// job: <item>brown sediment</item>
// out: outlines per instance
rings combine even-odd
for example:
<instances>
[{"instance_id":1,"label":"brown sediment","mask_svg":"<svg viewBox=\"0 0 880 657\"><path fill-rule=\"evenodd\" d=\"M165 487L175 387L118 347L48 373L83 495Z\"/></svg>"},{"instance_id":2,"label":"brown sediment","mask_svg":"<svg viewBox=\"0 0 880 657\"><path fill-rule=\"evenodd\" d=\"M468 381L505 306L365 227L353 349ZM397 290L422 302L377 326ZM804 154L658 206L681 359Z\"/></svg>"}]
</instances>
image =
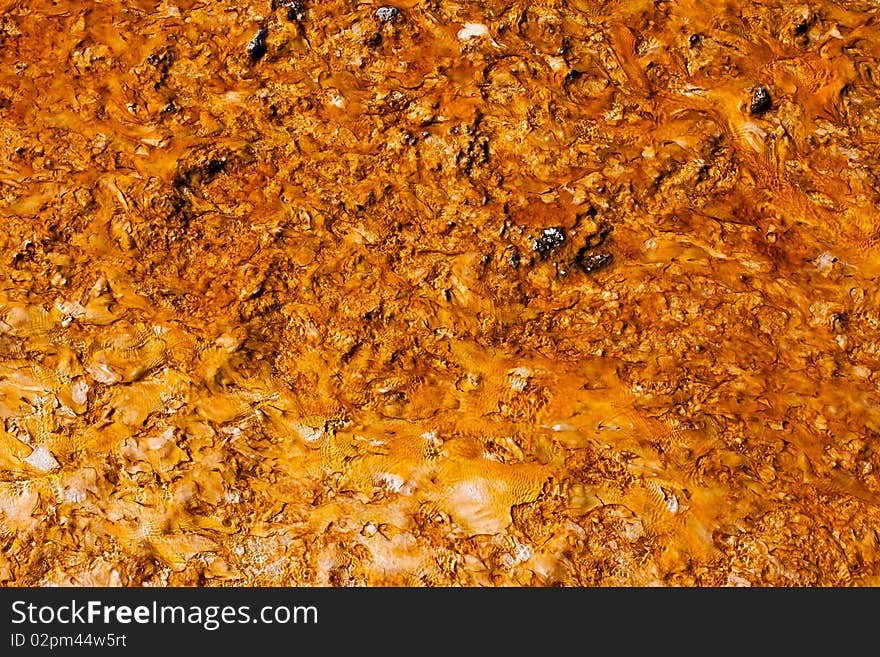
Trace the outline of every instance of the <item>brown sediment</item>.
<instances>
[{"instance_id":1,"label":"brown sediment","mask_svg":"<svg viewBox=\"0 0 880 657\"><path fill-rule=\"evenodd\" d=\"M880 463L878 183L880 22L873 2L690 2L400 2L377 14L380 4L247 2L231 6L194 2L91 3L5 2L0 21L0 417L0 581L4 585L764 585L867 585L879 582Z\"/></svg>"}]
</instances>

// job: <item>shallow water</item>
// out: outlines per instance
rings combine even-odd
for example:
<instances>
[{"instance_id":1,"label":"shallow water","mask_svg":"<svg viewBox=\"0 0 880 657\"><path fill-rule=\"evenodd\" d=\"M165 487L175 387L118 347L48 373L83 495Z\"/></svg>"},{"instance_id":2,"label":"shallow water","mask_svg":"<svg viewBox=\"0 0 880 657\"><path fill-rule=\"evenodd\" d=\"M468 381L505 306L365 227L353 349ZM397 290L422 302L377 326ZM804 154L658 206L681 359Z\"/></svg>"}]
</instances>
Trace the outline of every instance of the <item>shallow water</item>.
<instances>
[{"instance_id":1,"label":"shallow water","mask_svg":"<svg viewBox=\"0 0 880 657\"><path fill-rule=\"evenodd\" d=\"M878 165L880 137L880 22L873 2L398 2L395 12L365 3L68 2L3 2L0 23L0 207L5 223L0 279L0 580L5 585L89 584L236 585L865 585L878 583L880 395L878 391Z\"/></svg>"}]
</instances>

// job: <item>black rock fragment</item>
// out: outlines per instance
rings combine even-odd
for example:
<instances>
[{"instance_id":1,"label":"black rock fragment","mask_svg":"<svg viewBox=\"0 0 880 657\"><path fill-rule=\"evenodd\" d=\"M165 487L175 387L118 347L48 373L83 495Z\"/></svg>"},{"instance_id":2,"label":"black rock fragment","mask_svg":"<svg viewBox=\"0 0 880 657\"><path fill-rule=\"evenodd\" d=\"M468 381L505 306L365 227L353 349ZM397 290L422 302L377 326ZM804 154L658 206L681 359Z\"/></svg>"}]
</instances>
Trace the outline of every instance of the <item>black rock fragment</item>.
<instances>
[{"instance_id":1,"label":"black rock fragment","mask_svg":"<svg viewBox=\"0 0 880 657\"><path fill-rule=\"evenodd\" d=\"M301 22L305 16L305 4L298 0L281 0L280 6L287 9L287 19L294 22Z\"/></svg>"},{"instance_id":2,"label":"black rock fragment","mask_svg":"<svg viewBox=\"0 0 880 657\"><path fill-rule=\"evenodd\" d=\"M609 264L612 259L611 254L603 252L591 252L585 248L578 252L576 259L577 264L586 274L591 274L599 270Z\"/></svg>"},{"instance_id":3,"label":"black rock fragment","mask_svg":"<svg viewBox=\"0 0 880 657\"><path fill-rule=\"evenodd\" d=\"M247 52L252 63L254 63L260 59L266 53L267 49L266 38L268 34L268 28L260 28L257 33L249 43L247 47Z\"/></svg>"},{"instance_id":4,"label":"black rock fragment","mask_svg":"<svg viewBox=\"0 0 880 657\"><path fill-rule=\"evenodd\" d=\"M760 86L753 91L750 102L749 109L751 114L760 114L770 109L772 105L772 101L768 90L764 86Z\"/></svg>"},{"instance_id":5,"label":"black rock fragment","mask_svg":"<svg viewBox=\"0 0 880 657\"><path fill-rule=\"evenodd\" d=\"M202 170L207 177L212 178L223 171L227 164L227 158L224 156L217 158L209 158L202 167Z\"/></svg>"},{"instance_id":6,"label":"black rock fragment","mask_svg":"<svg viewBox=\"0 0 880 657\"><path fill-rule=\"evenodd\" d=\"M563 80L563 84L567 86L567 85L571 84L581 78L584 74L583 72L575 69L571 69L565 76Z\"/></svg>"},{"instance_id":7,"label":"black rock fragment","mask_svg":"<svg viewBox=\"0 0 880 657\"><path fill-rule=\"evenodd\" d=\"M521 262L521 257L518 251L514 251L510 256L508 260L510 266L514 269L519 269Z\"/></svg>"},{"instance_id":8,"label":"black rock fragment","mask_svg":"<svg viewBox=\"0 0 880 657\"><path fill-rule=\"evenodd\" d=\"M394 21L398 18L400 13L398 9L392 6L381 6L376 11L374 15L377 20L384 23L389 23Z\"/></svg>"},{"instance_id":9,"label":"black rock fragment","mask_svg":"<svg viewBox=\"0 0 880 657\"><path fill-rule=\"evenodd\" d=\"M564 244L566 238L564 229L560 227L551 227L543 230L539 236L535 240L533 244L533 251L537 252L542 257L555 250Z\"/></svg>"}]
</instances>

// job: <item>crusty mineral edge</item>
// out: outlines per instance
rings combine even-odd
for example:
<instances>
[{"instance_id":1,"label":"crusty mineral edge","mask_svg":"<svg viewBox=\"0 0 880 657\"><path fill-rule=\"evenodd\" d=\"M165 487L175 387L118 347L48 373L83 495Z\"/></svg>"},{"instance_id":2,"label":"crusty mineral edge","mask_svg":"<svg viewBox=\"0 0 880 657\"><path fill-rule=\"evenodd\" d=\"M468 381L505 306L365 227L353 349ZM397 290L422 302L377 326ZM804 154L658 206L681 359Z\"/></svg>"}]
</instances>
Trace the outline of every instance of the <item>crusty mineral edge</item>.
<instances>
[{"instance_id":1,"label":"crusty mineral edge","mask_svg":"<svg viewBox=\"0 0 880 657\"><path fill-rule=\"evenodd\" d=\"M0 240L0 581L5 585L266 585L781 586L878 584L880 396L878 392L878 156L880 23L875 2L692 2L400 2L392 19L369 3L314 2L297 15L265 3L33 1L4 3L0 15Z\"/></svg>"}]
</instances>

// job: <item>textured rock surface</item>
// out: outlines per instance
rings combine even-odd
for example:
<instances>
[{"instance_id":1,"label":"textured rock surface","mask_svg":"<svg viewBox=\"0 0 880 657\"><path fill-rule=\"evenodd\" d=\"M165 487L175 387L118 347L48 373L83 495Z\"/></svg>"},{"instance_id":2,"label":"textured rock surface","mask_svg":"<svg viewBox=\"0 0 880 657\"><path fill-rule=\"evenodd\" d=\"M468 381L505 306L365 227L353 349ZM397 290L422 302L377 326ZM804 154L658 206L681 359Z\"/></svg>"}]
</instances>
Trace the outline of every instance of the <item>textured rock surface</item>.
<instances>
[{"instance_id":1,"label":"textured rock surface","mask_svg":"<svg viewBox=\"0 0 880 657\"><path fill-rule=\"evenodd\" d=\"M880 23L875 2L694 2L440 2L360 3L89 2L6 2L0 17L0 388L0 580L3 584L194 585L842 585L879 583L880 464L878 184Z\"/></svg>"}]
</instances>

